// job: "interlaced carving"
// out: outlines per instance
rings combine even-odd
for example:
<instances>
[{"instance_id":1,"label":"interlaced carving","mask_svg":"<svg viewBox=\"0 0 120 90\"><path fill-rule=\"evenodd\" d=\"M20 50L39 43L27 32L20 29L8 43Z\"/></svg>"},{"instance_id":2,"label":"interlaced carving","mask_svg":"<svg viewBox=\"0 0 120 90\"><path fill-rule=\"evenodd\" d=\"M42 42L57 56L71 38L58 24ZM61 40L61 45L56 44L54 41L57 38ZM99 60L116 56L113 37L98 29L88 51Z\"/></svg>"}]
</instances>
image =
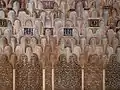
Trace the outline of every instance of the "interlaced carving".
<instances>
[{"instance_id":1,"label":"interlaced carving","mask_svg":"<svg viewBox=\"0 0 120 90\"><path fill-rule=\"evenodd\" d=\"M73 57L75 57L76 56L72 56L70 57L70 61L71 62L67 63L66 58L64 55L60 55L59 60L60 61L56 64L55 69L55 90L81 90L81 70L80 66L76 63L77 61L77 59Z\"/></svg>"}]
</instances>

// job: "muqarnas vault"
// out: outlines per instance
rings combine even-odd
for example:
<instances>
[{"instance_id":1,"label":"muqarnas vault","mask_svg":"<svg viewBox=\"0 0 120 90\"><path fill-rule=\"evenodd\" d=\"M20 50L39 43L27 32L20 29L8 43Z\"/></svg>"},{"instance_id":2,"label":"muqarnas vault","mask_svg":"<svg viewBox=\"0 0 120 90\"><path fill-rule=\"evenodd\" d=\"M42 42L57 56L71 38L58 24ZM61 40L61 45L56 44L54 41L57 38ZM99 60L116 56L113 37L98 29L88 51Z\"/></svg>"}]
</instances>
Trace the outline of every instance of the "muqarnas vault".
<instances>
[{"instance_id":1,"label":"muqarnas vault","mask_svg":"<svg viewBox=\"0 0 120 90\"><path fill-rule=\"evenodd\" d=\"M0 0L0 90L120 90L120 0Z\"/></svg>"}]
</instances>

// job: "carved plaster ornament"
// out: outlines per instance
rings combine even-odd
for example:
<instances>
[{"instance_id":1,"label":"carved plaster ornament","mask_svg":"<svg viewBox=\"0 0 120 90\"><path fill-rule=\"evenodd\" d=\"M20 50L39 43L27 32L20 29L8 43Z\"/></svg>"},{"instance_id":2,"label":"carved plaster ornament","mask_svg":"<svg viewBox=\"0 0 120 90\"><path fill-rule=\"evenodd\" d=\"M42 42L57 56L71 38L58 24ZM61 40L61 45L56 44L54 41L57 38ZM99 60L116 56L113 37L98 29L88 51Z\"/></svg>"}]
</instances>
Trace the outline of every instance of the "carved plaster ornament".
<instances>
[{"instance_id":1,"label":"carved plaster ornament","mask_svg":"<svg viewBox=\"0 0 120 90\"><path fill-rule=\"evenodd\" d=\"M115 20L118 22L116 23L117 25L115 26L120 27L120 22L119 18L115 18L119 20Z\"/></svg>"},{"instance_id":2,"label":"carved plaster ornament","mask_svg":"<svg viewBox=\"0 0 120 90\"><path fill-rule=\"evenodd\" d=\"M21 4L20 7L23 11L26 7L26 1L25 0L21 0L20 3Z\"/></svg>"},{"instance_id":3,"label":"carved plaster ornament","mask_svg":"<svg viewBox=\"0 0 120 90\"><path fill-rule=\"evenodd\" d=\"M17 45L17 38L13 37L12 36L11 40L10 44L11 42L12 51L15 52L15 49Z\"/></svg>"},{"instance_id":4,"label":"carved plaster ornament","mask_svg":"<svg viewBox=\"0 0 120 90\"><path fill-rule=\"evenodd\" d=\"M1 40L1 47L3 53L5 47L8 46L8 41L6 37L2 37Z\"/></svg>"},{"instance_id":5,"label":"carved plaster ornament","mask_svg":"<svg viewBox=\"0 0 120 90\"><path fill-rule=\"evenodd\" d=\"M73 53L77 56L77 60L78 62L80 57L81 51L82 53L81 47L76 45L75 47L74 45L74 48L72 52Z\"/></svg>"},{"instance_id":6,"label":"carved plaster ornament","mask_svg":"<svg viewBox=\"0 0 120 90\"><path fill-rule=\"evenodd\" d=\"M25 54L26 54L28 58L28 62L30 62L33 51L32 52L32 47L28 46L26 46L26 50Z\"/></svg>"},{"instance_id":7,"label":"carved plaster ornament","mask_svg":"<svg viewBox=\"0 0 120 90\"><path fill-rule=\"evenodd\" d=\"M1 0L0 3L0 8L6 8L6 2L3 0Z\"/></svg>"},{"instance_id":8,"label":"carved plaster ornament","mask_svg":"<svg viewBox=\"0 0 120 90\"><path fill-rule=\"evenodd\" d=\"M50 42L50 40L51 34L52 34L50 29L49 28L45 30L45 35L47 38L48 42Z\"/></svg>"},{"instance_id":9,"label":"carved plaster ornament","mask_svg":"<svg viewBox=\"0 0 120 90\"><path fill-rule=\"evenodd\" d=\"M73 0L69 1L68 2L70 10L75 10L76 2Z\"/></svg>"},{"instance_id":10,"label":"carved plaster ornament","mask_svg":"<svg viewBox=\"0 0 120 90\"><path fill-rule=\"evenodd\" d=\"M31 37L30 42L30 44L33 50L34 50L35 47L38 43L38 41L36 37Z\"/></svg>"},{"instance_id":11,"label":"carved plaster ornament","mask_svg":"<svg viewBox=\"0 0 120 90\"><path fill-rule=\"evenodd\" d=\"M96 43L96 38L91 38L90 40L89 53L90 54L91 54L95 53L96 47L97 41Z\"/></svg>"},{"instance_id":12,"label":"carved plaster ornament","mask_svg":"<svg viewBox=\"0 0 120 90\"><path fill-rule=\"evenodd\" d=\"M4 49L4 54L6 54L8 58L9 61L10 59L10 57L12 53L12 47L10 46L6 46Z\"/></svg>"},{"instance_id":13,"label":"carved plaster ornament","mask_svg":"<svg viewBox=\"0 0 120 90\"><path fill-rule=\"evenodd\" d=\"M69 42L71 46L70 46L73 52L74 47L79 46L79 42L75 39L77 38L73 38L69 39ZM69 46L69 45L68 44L68 46Z\"/></svg>"},{"instance_id":14,"label":"carved plaster ornament","mask_svg":"<svg viewBox=\"0 0 120 90\"><path fill-rule=\"evenodd\" d=\"M56 48L57 42L57 41L55 37L50 37L50 42L49 43L51 47L52 51L53 53Z\"/></svg>"},{"instance_id":15,"label":"carved plaster ornament","mask_svg":"<svg viewBox=\"0 0 120 90\"><path fill-rule=\"evenodd\" d=\"M87 43L85 36L84 38L83 36L80 40L80 45L82 53L84 52L85 47Z\"/></svg>"},{"instance_id":16,"label":"carved plaster ornament","mask_svg":"<svg viewBox=\"0 0 120 90\"><path fill-rule=\"evenodd\" d=\"M27 44L27 42L26 37L21 37L20 40L20 44L17 46L16 47L15 52L19 58L20 55L25 53L25 48Z\"/></svg>"},{"instance_id":17,"label":"carved plaster ornament","mask_svg":"<svg viewBox=\"0 0 120 90\"><path fill-rule=\"evenodd\" d=\"M34 4L34 8L37 9L38 9L38 4L39 0L33 0Z\"/></svg>"},{"instance_id":18,"label":"carved plaster ornament","mask_svg":"<svg viewBox=\"0 0 120 90\"><path fill-rule=\"evenodd\" d=\"M5 12L2 10L0 10L0 19L3 18L1 19L5 18Z\"/></svg>"},{"instance_id":19,"label":"carved plaster ornament","mask_svg":"<svg viewBox=\"0 0 120 90\"><path fill-rule=\"evenodd\" d=\"M0 29L0 38L2 35L2 29Z\"/></svg>"},{"instance_id":20,"label":"carved plaster ornament","mask_svg":"<svg viewBox=\"0 0 120 90\"><path fill-rule=\"evenodd\" d=\"M69 28L74 27L74 25L72 21L73 20L67 20L65 23L65 27L71 27Z\"/></svg>"},{"instance_id":21,"label":"carved plaster ornament","mask_svg":"<svg viewBox=\"0 0 120 90\"><path fill-rule=\"evenodd\" d=\"M43 47L43 53L45 51L45 47L47 44L48 43L47 38L43 37L43 39L42 37L40 42L41 42L42 49Z\"/></svg>"},{"instance_id":22,"label":"carved plaster ornament","mask_svg":"<svg viewBox=\"0 0 120 90\"><path fill-rule=\"evenodd\" d=\"M32 18L33 23L34 22L38 16L37 15L36 10L34 10Z\"/></svg>"},{"instance_id":23,"label":"carved plaster ornament","mask_svg":"<svg viewBox=\"0 0 120 90\"><path fill-rule=\"evenodd\" d=\"M56 61L56 56L55 55L57 54L51 53L50 54L50 61L52 65L52 68L54 68L54 64L58 61Z\"/></svg>"},{"instance_id":24,"label":"carved plaster ornament","mask_svg":"<svg viewBox=\"0 0 120 90\"><path fill-rule=\"evenodd\" d=\"M120 49L119 45L116 49L117 61L118 62L120 63Z\"/></svg>"},{"instance_id":25,"label":"carved plaster ornament","mask_svg":"<svg viewBox=\"0 0 120 90\"><path fill-rule=\"evenodd\" d=\"M87 22L89 17L89 10L84 10L83 13L83 18L85 22Z\"/></svg>"},{"instance_id":26,"label":"carved plaster ornament","mask_svg":"<svg viewBox=\"0 0 120 90\"><path fill-rule=\"evenodd\" d=\"M107 49L108 43L108 38L107 37L103 37L102 40L103 51L105 55Z\"/></svg>"},{"instance_id":27,"label":"carved plaster ornament","mask_svg":"<svg viewBox=\"0 0 120 90\"><path fill-rule=\"evenodd\" d=\"M46 90L52 90L52 70L54 67L54 63L55 59L53 55L52 56L50 52L49 51L50 55L49 57L51 58L45 60L47 61L45 61L46 73L45 71L46 75L44 76L46 76L45 80L45 84Z\"/></svg>"},{"instance_id":28,"label":"carved plaster ornament","mask_svg":"<svg viewBox=\"0 0 120 90\"><path fill-rule=\"evenodd\" d=\"M60 5L60 7L64 15L66 14L66 8L67 8L66 4L67 2L63 0L61 0Z\"/></svg>"},{"instance_id":29,"label":"carved plaster ornament","mask_svg":"<svg viewBox=\"0 0 120 90\"><path fill-rule=\"evenodd\" d=\"M98 12L94 7L92 11L91 9L90 15L91 13L91 18L97 18L98 16Z\"/></svg>"},{"instance_id":30,"label":"carved plaster ornament","mask_svg":"<svg viewBox=\"0 0 120 90\"><path fill-rule=\"evenodd\" d=\"M35 20L37 18L38 21L40 19L38 19L40 16L40 10L39 9L35 9L33 17L34 17Z\"/></svg>"},{"instance_id":31,"label":"carved plaster ornament","mask_svg":"<svg viewBox=\"0 0 120 90\"><path fill-rule=\"evenodd\" d=\"M26 19L25 26L26 27L33 27L33 23L32 20L28 19L27 21Z\"/></svg>"},{"instance_id":32,"label":"carved plaster ornament","mask_svg":"<svg viewBox=\"0 0 120 90\"><path fill-rule=\"evenodd\" d=\"M87 57L89 56L87 56L83 53L81 53L79 59L79 61L78 62L82 69L83 68L84 68L85 65L88 61Z\"/></svg>"},{"instance_id":33,"label":"carved plaster ornament","mask_svg":"<svg viewBox=\"0 0 120 90\"><path fill-rule=\"evenodd\" d=\"M16 54L12 54L11 53L10 62L15 70L16 67L15 64L16 64L17 60L17 58Z\"/></svg>"},{"instance_id":34,"label":"carved plaster ornament","mask_svg":"<svg viewBox=\"0 0 120 90\"><path fill-rule=\"evenodd\" d=\"M91 37L93 37L93 33L91 29L88 29L88 31L86 31L86 35L87 39L86 37L87 43L88 44Z\"/></svg>"},{"instance_id":35,"label":"carved plaster ornament","mask_svg":"<svg viewBox=\"0 0 120 90\"><path fill-rule=\"evenodd\" d=\"M99 43L97 44L101 45L101 40L103 35L102 34L98 29L94 35L96 36L99 41Z\"/></svg>"},{"instance_id":36,"label":"carved plaster ornament","mask_svg":"<svg viewBox=\"0 0 120 90\"><path fill-rule=\"evenodd\" d=\"M31 58L29 63L33 66L34 66L34 68L37 63L35 62L38 62L38 57L34 52L32 55L31 53Z\"/></svg>"},{"instance_id":37,"label":"carved plaster ornament","mask_svg":"<svg viewBox=\"0 0 120 90\"><path fill-rule=\"evenodd\" d=\"M52 50L50 46L51 45L47 45L46 44L44 53L46 56L48 61L50 58L50 52L52 52Z\"/></svg>"},{"instance_id":38,"label":"carved plaster ornament","mask_svg":"<svg viewBox=\"0 0 120 90\"><path fill-rule=\"evenodd\" d=\"M73 21L74 26L76 26L77 22L76 23L77 19L77 13L75 11L71 11L73 12L70 12L69 19Z\"/></svg>"},{"instance_id":39,"label":"carved plaster ornament","mask_svg":"<svg viewBox=\"0 0 120 90\"><path fill-rule=\"evenodd\" d=\"M13 34L16 34L14 35L18 34L21 28L21 21L16 19L14 22L13 30Z\"/></svg>"},{"instance_id":40,"label":"carved plaster ornament","mask_svg":"<svg viewBox=\"0 0 120 90\"><path fill-rule=\"evenodd\" d=\"M63 20L59 19L56 19L54 22L54 33L57 37L58 39L59 31L63 26Z\"/></svg>"},{"instance_id":41,"label":"carved plaster ornament","mask_svg":"<svg viewBox=\"0 0 120 90\"><path fill-rule=\"evenodd\" d=\"M84 54L88 55L89 51L89 45L88 43L85 47L84 52Z\"/></svg>"},{"instance_id":42,"label":"carved plaster ornament","mask_svg":"<svg viewBox=\"0 0 120 90\"><path fill-rule=\"evenodd\" d=\"M77 65L78 64L77 55L73 54L71 54L71 56L69 58L69 64L70 62L71 66L74 66L76 64Z\"/></svg>"},{"instance_id":43,"label":"carved plaster ornament","mask_svg":"<svg viewBox=\"0 0 120 90\"><path fill-rule=\"evenodd\" d=\"M48 28L52 28L52 21L50 15L46 15L45 18L45 27Z\"/></svg>"},{"instance_id":44,"label":"carved plaster ornament","mask_svg":"<svg viewBox=\"0 0 120 90\"><path fill-rule=\"evenodd\" d=\"M77 19L77 30L79 30L79 35L85 35L85 30L83 29L85 29L84 25L85 27L83 19Z\"/></svg>"},{"instance_id":45,"label":"carved plaster ornament","mask_svg":"<svg viewBox=\"0 0 120 90\"><path fill-rule=\"evenodd\" d=\"M114 54L116 50L118 45L119 45L119 41L117 37L114 37L112 40L112 45L114 52Z\"/></svg>"},{"instance_id":46,"label":"carved plaster ornament","mask_svg":"<svg viewBox=\"0 0 120 90\"><path fill-rule=\"evenodd\" d=\"M89 54L95 54L99 55L103 54L103 50L102 46L98 45L97 44L97 38L93 37L93 39L92 37L90 41Z\"/></svg>"},{"instance_id":47,"label":"carved plaster ornament","mask_svg":"<svg viewBox=\"0 0 120 90\"><path fill-rule=\"evenodd\" d=\"M42 35L43 33L43 22L41 20L37 19L36 19L34 23L34 28L38 31L39 35Z\"/></svg>"},{"instance_id":48,"label":"carved plaster ornament","mask_svg":"<svg viewBox=\"0 0 120 90\"><path fill-rule=\"evenodd\" d=\"M83 9L84 11L83 5L81 1L78 1L77 5L76 3L76 10L78 17L82 18L83 16Z\"/></svg>"},{"instance_id":49,"label":"carved plaster ornament","mask_svg":"<svg viewBox=\"0 0 120 90\"><path fill-rule=\"evenodd\" d=\"M45 69L45 63L47 62L45 62L47 59L46 55L43 53L42 53L40 61L42 64L42 68Z\"/></svg>"},{"instance_id":50,"label":"carved plaster ornament","mask_svg":"<svg viewBox=\"0 0 120 90\"><path fill-rule=\"evenodd\" d=\"M101 60L102 65L103 63L103 69L105 69L106 68L108 63L109 63L109 59L111 59L106 56L108 55L102 55Z\"/></svg>"},{"instance_id":51,"label":"carved plaster ornament","mask_svg":"<svg viewBox=\"0 0 120 90\"><path fill-rule=\"evenodd\" d=\"M71 48L70 47L66 47L65 50L66 57L68 64L69 62L69 58L72 52L71 53Z\"/></svg>"},{"instance_id":52,"label":"carved plaster ornament","mask_svg":"<svg viewBox=\"0 0 120 90\"><path fill-rule=\"evenodd\" d=\"M27 10L29 11L30 15L34 15L33 14L35 7L35 5L33 1L31 1L27 3Z\"/></svg>"},{"instance_id":53,"label":"carved plaster ornament","mask_svg":"<svg viewBox=\"0 0 120 90\"><path fill-rule=\"evenodd\" d=\"M41 11L40 15L40 19L45 27L45 25L46 21L45 23L47 14L45 11Z\"/></svg>"},{"instance_id":54,"label":"carved plaster ornament","mask_svg":"<svg viewBox=\"0 0 120 90\"><path fill-rule=\"evenodd\" d=\"M33 53L37 54L40 61L41 58L42 52L42 47L40 46L36 46L34 50L33 49Z\"/></svg>"},{"instance_id":55,"label":"carved plaster ornament","mask_svg":"<svg viewBox=\"0 0 120 90\"><path fill-rule=\"evenodd\" d=\"M52 67L54 68L56 68L54 66L56 65L54 64L58 64L56 63L60 60L58 60L59 58L59 54L57 53L51 52L50 55L50 59L52 63Z\"/></svg>"},{"instance_id":56,"label":"carved plaster ornament","mask_svg":"<svg viewBox=\"0 0 120 90\"><path fill-rule=\"evenodd\" d=\"M12 33L13 25L12 27L12 22L9 20L8 19L7 28L8 29L10 33Z\"/></svg>"},{"instance_id":57,"label":"carved plaster ornament","mask_svg":"<svg viewBox=\"0 0 120 90\"><path fill-rule=\"evenodd\" d=\"M51 15L53 19L54 20L60 18L58 19L63 19L63 13L59 8L57 4L54 8L53 12L51 12Z\"/></svg>"},{"instance_id":58,"label":"carved plaster ornament","mask_svg":"<svg viewBox=\"0 0 120 90\"><path fill-rule=\"evenodd\" d=\"M120 43L120 29L117 33L117 36L119 40L119 45Z\"/></svg>"},{"instance_id":59,"label":"carved plaster ornament","mask_svg":"<svg viewBox=\"0 0 120 90\"><path fill-rule=\"evenodd\" d=\"M39 44L38 46L38 40L34 37L32 37L30 41L30 44L32 48L33 52L34 53L38 55L39 60L40 60L42 52L42 48Z\"/></svg>"},{"instance_id":60,"label":"carved plaster ornament","mask_svg":"<svg viewBox=\"0 0 120 90\"><path fill-rule=\"evenodd\" d=\"M16 14L17 16L18 14L18 12L20 8L20 3L17 1L16 0L13 4L13 8Z\"/></svg>"},{"instance_id":61,"label":"carved plaster ornament","mask_svg":"<svg viewBox=\"0 0 120 90\"><path fill-rule=\"evenodd\" d=\"M43 3L42 5L41 1L38 0L38 4L37 2L38 6L39 11L40 10L43 10Z\"/></svg>"},{"instance_id":62,"label":"carved plaster ornament","mask_svg":"<svg viewBox=\"0 0 120 90\"><path fill-rule=\"evenodd\" d=\"M21 26L25 26L25 24L27 13L24 11L19 11L18 16L18 18L21 22Z\"/></svg>"},{"instance_id":63,"label":"carved plaster ornament","mask_svg":"<svg viewBox=\"0 0 120 90\"><path fill-rule=\"evenodd\" d=\"M20 66L24 65L22 66L26 66L28 62L28 58L27 55L23 54L21 54L20 57L19 61L17 61L17 64L21 65L20 64L22 65ZM16 67L19 68L20 70L20 67ZM21 66L21 68L22 68L22 67Z\"/></svg>"},{"instance_id":64,"label":"carved plaster ornament","mask_svg":"<svg viewBox=\"0 0 120 90\"><path fill-rule=\"evenodd\" d=\"M113 29L109 29L107 33L108 40L109 46L110 44L111 46L112 40L115 36L115 31L114 33Z\"/></svg>"},{"instance_id":65,"label":"carved plaster ornament","mask_svg":"<svg viewBox=\"0 0 120 90\"><path fill-rule=\"evenodd\" d=\"M60 54L64 54L65 52L65 42L64 38L61 38L59 42L59 52Z\"/></svg>"},{"instance_id":66,"label":"carved plaster ornament","mask_svg":"<svg viewBox=\"0 0 120 90\"><path fill-rule=\"evenodd\" d=\"M14 10L10 10L8 13L8 20L10 20L13 25L15 18L16 20L16 14Z\"/></svg>"},{"instance_id":67,"label":"carved plaster ornament","mask_svg":"<svg viewBox=\"0 0 120 90\"><path fill-rule=\"evenodd\" d=\"M9 44L10 42L10 38L12 34L12 33L11 29L8 28L4 30L4 36L7 38L8 42Z\"/></svg>"},{"instance_id":68,"label":"carved plaster ornament","mask_svg":"<svg viewBox=\"0 0 120 90\"><path fill-rule=\"evenodd\" d=\"M109 59L110 57L114 52L113 47L109 46L107 48L107 53Z\"/></svg>"},{"instance_id":69,"label":"carved plaster ornament","mask_svg":"<svg viewBox=\"0 0 120 90\"><path fill-rule=\"evenodd\" d=\"M8 0L8 3L7 8L10 9L13 7L12 4L13 3L12 0Z\"/></svg>"},{"instance_id":70,"label":"carved plaster ornament","mask_svg":"<svg viewBox=\"0 0 120 90\"><path fill-rule=\"evenodd\" d=\"M105 30L105 25L104 21L101 21L100 24L100 26L98 30L97 31L99 36L97 37L101 39L103 35L104 37L106 33Z\"/></svg>"}]
</instances>

